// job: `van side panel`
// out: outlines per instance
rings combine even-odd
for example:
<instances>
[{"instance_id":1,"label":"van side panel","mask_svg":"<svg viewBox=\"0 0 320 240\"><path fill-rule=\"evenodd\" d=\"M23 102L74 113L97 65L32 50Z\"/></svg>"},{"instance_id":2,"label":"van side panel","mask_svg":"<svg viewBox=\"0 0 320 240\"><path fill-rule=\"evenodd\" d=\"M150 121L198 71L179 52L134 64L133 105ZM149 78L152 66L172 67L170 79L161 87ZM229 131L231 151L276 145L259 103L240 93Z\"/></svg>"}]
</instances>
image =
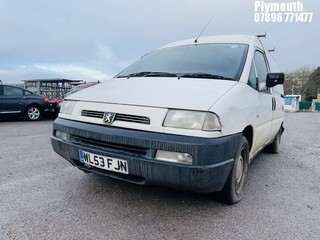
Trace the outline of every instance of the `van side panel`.
<instances>
[{"instance_id":1,"label":"van side panel","mask_svg":"<svg viewBox=\"0 0 320 240\"><path fill-rule=\"evenodd\" d=\"M240 82L233 88L211 108L211 111L217 113L222 121L222 135L231 135L235 133L240 133L248 126L252 126L254 130L253 134L252 147L251 152L255 152L268 141L270 140L272 113L271 109L272 107L271 96L267 96L263 93L257 91L248 85ZM270 108L270 112L265 110ZM270 102L268 101L270 97Z\"/></svg>"}]
</instances>

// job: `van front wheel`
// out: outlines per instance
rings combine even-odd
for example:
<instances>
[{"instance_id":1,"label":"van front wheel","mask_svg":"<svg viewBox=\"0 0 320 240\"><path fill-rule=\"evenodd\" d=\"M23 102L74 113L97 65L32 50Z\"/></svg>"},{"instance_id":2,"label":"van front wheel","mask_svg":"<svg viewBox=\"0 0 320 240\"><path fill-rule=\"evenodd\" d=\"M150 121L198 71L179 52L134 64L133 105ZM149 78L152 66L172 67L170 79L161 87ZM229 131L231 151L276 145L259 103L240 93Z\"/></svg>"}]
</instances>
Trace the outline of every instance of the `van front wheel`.
<instances>
[{"instance_id":1,"label":"van front wheel","mask_svg":"<svg viewBox=\"0 0 320 240\"><path fill-rule=\"evenodd\" d=\"M221 193L222 193L223 200L225 203L232 204L238 203L242 198L243 194L242 190L245 183L248 168L249 156L249 144L246 138L242 137L235 159L234 163L233 168L227 180Z\"/></svg>"}]
</instances>

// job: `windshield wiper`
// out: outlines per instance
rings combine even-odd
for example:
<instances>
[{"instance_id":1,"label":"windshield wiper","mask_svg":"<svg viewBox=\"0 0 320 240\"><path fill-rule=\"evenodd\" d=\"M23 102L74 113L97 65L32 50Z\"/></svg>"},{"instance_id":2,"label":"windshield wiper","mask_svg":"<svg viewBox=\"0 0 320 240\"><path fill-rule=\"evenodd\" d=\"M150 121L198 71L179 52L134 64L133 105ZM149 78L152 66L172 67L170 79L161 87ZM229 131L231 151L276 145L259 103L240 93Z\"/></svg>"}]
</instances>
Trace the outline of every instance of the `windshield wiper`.
<instances>
[{"instance_id":1,"label":"windshield wiper","mask_svg":"<svg viewBox=\"0 0 320 240\"><path fill-rule=\"evenodd\" d=\"M126 75L120 75L116 78L123 78L140 77L177 77L177 75L173 73L161 72L136 72L138 73L133 73Z\"/></svg>"},{"instance_id":2,"label":"windshield wiper","mask_svg":"<svg viewBox=\"0 0 320 240\"><path fill-rule=\"evenodd\" d=\"M181 78L199 78L216 79L233 80L235 79L232 78L219 75L205 73L201 73L201 72L199 73L189 73L180 75Z\"/></svg>"},{"instance_id":3,"label":"windshield wiper","mask_svg":"<svg viewBox=\"0 0 320 240\"><path fill-rule=\"evenodd\" d=\"M146 75L144 76L151 77L177 77L177 74L165 72L151 72Z\"/></svg>"},{"instance_id":4,"label":"windshield wiper","mask_svg":"<svg viewBox=\"0 0 320 240\"><path fill-rule=\"evenodd\" d=\"M133 73L126 75L120 75L116 77L118 78L122 78L141 77L169 77L188 78L198 78L215 79L234 80L233 78L223 76L199 72L200 73L192 73L178 74L166 72L155 72L147 71L143 71L141 72Z\"/></svg>"}]
</instances>

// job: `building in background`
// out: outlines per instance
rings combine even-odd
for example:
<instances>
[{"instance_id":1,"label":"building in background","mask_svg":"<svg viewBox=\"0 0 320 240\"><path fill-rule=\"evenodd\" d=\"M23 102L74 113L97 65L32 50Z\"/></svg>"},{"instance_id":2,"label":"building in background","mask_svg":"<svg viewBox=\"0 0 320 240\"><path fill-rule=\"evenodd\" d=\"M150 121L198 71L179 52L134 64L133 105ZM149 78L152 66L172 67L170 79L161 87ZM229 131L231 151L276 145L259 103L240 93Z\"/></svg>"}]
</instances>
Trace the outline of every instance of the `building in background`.
<instances>
[{"instance_id":1,"label":"building in background","mask_svg":"<svg viewBox=\"0 0 320 240\"><path fill-rule=\"evenodd\" d=\"M285 110L287 112L295 112L299 111L299 103L301 100L301 95L286 95L284 99L285 99L284 111Z\"/></svg>"},{"instance_id":2,"label":"building in background","mask_svg":"<svg viewBox=\"0 0 320 240\"><path fill-rule=\"evenodd\" d=\"M71 89L72 87L85 82L82 80L58 79L34 79L32 80L23 80L24 84L21 84L20 87L22 87L28 90L38 94L43 95L49 98L49 99L53 99L59 97L63 95Z\"/></svg>"}]
</instances>

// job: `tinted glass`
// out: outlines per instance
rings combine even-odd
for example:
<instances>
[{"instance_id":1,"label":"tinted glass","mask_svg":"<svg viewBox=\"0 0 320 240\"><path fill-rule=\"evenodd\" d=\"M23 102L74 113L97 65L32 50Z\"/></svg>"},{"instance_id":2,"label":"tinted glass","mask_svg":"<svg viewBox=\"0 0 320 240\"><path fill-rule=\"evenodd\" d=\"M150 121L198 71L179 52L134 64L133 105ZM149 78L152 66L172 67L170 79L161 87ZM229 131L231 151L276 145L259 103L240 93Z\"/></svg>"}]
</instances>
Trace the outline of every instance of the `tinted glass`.
<instances>
[{"instance_id":1,"label":"tinted glass","mask_svg":"<svg viewBox=\"0 0 320 240\"><path fill-rule=\"evenodd\" d=\"M33 95L33 93L25 90L24 93L24 95Z\"/></svg>"},{"instance_id":2,"label":"tinted glass","mask_svg":"<svg viewBox=\"0 0 320 240\"><path fill-rule=\"evenodd\" d=\"M18 88L9 86L3 86L3 92L4 96L22 96L23 94L23 89Z\"/></svg>"}]
</instances>

